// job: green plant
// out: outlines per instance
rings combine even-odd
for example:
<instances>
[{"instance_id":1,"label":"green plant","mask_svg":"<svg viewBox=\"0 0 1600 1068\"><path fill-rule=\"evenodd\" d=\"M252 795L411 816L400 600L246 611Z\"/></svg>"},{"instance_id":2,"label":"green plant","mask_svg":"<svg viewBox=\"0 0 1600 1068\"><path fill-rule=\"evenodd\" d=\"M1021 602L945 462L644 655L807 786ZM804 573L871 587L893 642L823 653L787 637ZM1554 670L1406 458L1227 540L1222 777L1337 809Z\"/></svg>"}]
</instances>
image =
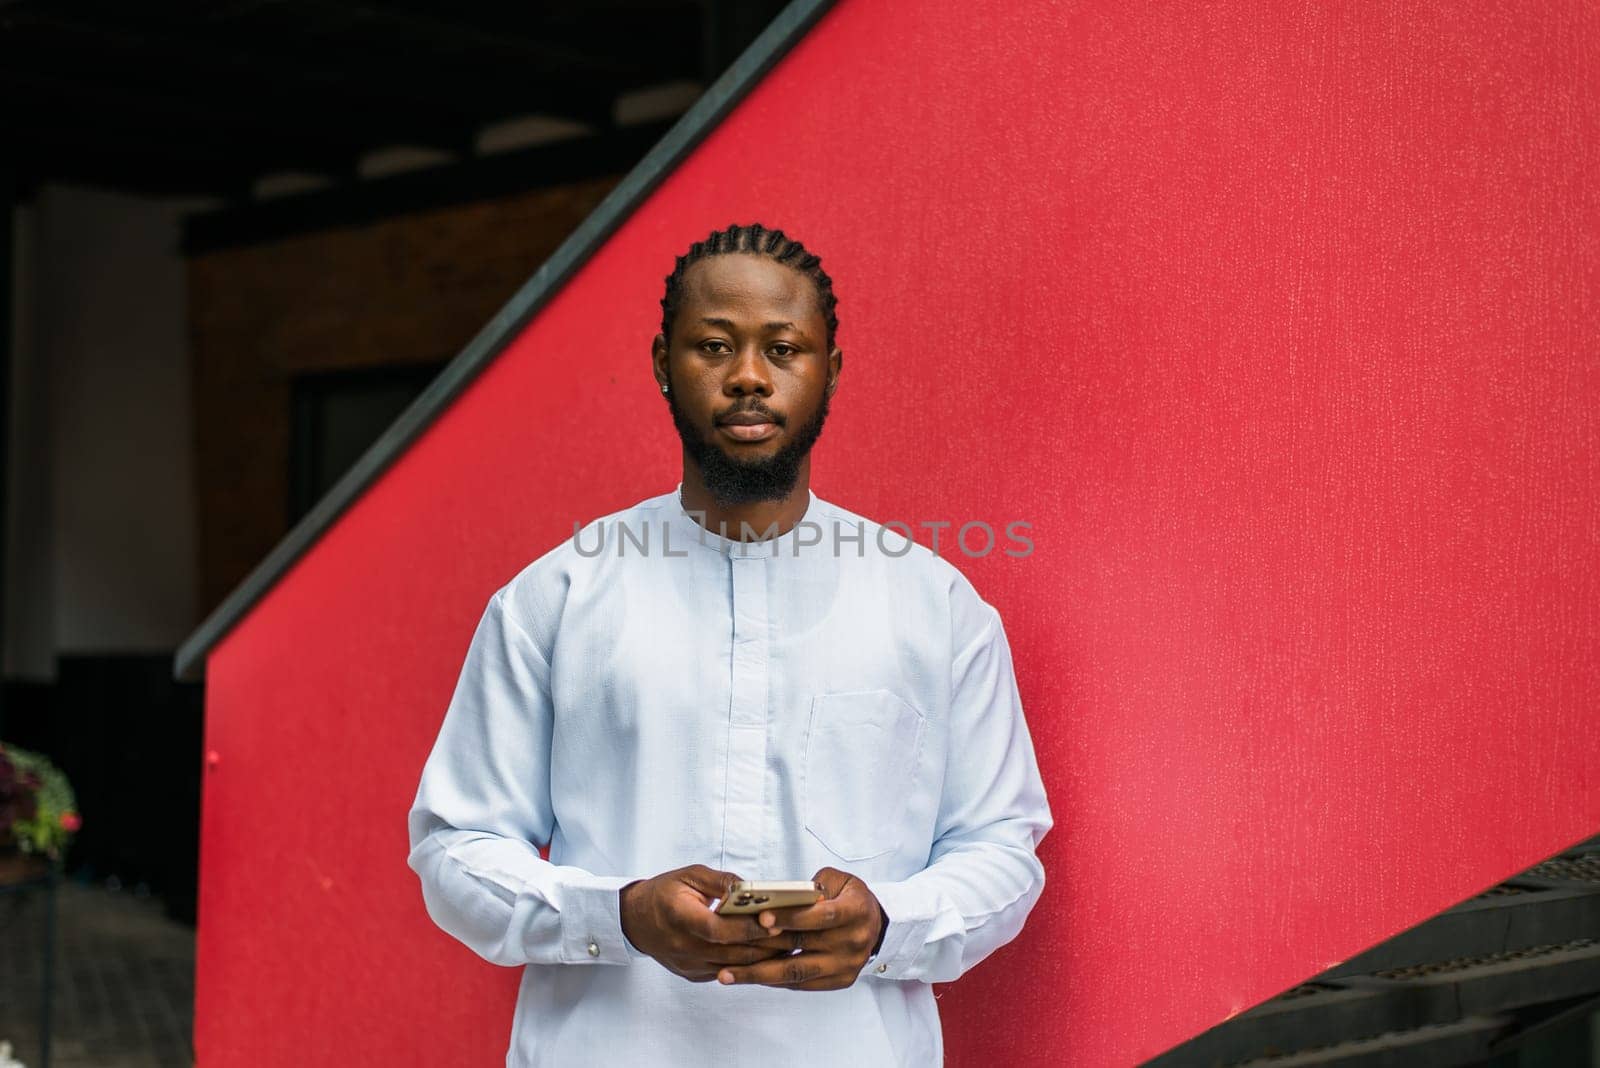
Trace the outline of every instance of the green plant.
<instances>
[{"instance_id":1,"label":"green plant","mask_svg":"<svg viewBox=\"0 0 1600 1068\"><path fill-rule=\"evenodd\" d=\"M65 775L43 756L11 745L0 745L0 845L10 838L24 853L42 853L54 861L61 859L72 837L82 825L71 787Z\"/></svg>"}]
</instances>

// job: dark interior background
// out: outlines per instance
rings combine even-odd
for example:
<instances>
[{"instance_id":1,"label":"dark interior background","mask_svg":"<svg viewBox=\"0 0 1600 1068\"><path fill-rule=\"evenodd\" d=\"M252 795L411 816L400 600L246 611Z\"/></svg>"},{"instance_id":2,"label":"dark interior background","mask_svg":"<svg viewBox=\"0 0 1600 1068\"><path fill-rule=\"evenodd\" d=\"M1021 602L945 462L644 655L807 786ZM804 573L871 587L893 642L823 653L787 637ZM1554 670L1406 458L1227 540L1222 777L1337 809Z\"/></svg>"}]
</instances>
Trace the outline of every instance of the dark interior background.
<instances>
[{"instance_id":1,"label":"dark interior background","mask_svg":"<svg viewBox=\"0 0 1600 1068\"><path fill-rule=\"evenodd\" d=\"M204 684L173 680L175 648L325 493L783 6L775 0L452 4L414 0L379 5L336 0L150 5L25 0L0 6L0 191L11 210L0 214L1 491L5 498L0 739L50 755L71 778L85 822L68 859L69 874L159 895L170 916L194 923ZM103 373L127 376L128 388L107 396ZM137 320L125 334L102 324L119 315ZM161 606L149 591L165 578Z\"/></svg>"}]
</instances>

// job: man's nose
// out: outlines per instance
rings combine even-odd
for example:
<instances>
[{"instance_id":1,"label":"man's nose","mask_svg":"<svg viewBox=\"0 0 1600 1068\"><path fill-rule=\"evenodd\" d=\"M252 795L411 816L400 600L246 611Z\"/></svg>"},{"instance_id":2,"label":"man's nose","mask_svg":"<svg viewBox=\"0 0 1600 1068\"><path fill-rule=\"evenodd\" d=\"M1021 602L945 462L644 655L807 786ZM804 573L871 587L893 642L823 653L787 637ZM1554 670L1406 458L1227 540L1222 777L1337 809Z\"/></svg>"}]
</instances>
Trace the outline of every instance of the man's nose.
<instances>
[{"instance_id":1,"label":"man's nose","mask_svg":"<svg viewBox=\"0 0 1600 1068\"><path fill-rule=\"evenodd\" d=\"M759 393L770 396L772 389L767 362L756 346L746 346L739 349L736 354L724 383L724 391L736 393Z\"/></svg>"}]
</instances>

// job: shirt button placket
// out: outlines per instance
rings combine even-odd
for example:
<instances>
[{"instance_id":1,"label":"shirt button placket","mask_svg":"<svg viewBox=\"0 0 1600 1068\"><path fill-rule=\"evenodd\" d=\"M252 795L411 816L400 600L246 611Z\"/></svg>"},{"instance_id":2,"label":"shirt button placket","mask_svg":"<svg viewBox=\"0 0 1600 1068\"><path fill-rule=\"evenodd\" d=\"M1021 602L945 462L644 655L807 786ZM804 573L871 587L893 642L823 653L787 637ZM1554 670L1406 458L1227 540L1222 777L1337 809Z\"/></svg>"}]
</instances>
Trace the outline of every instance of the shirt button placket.
<instances>
[{"instance_id":1,"label":"shirt button placket","mask_svg":"<svg viewBox=\"0 0 1600 1068\"><path fill-rule=\"evenodd\" d=\"M750 879L771 877L760 870L765 819L764 803L768 716L769 632L765 549L752 547L730 553L733 632L731 664L727 792L725 806L723 866Z\"/></svg>"}]
</instances>

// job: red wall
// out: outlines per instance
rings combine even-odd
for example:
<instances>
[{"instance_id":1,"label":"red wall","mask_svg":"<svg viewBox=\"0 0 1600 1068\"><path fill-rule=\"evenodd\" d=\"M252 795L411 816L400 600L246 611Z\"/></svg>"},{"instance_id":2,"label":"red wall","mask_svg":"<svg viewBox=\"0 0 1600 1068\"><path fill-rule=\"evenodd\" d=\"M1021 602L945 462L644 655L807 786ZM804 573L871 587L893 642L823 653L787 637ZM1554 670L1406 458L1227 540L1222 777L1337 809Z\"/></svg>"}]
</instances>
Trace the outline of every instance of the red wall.
<instances>
[{"instance_id":1,"label":"red wall","mask_svg":"<svg viewBox=\"0 0 1600 1068\"><path fill-rule=\"evenodd\" d=\"M1058 824L1042 849L1050 885L1024 936L943 995L950 1063L1119 1065L1151 1056L1600 829L1600 562L1600 362L1597 358L1596 172L1600 9L1591 4L1183 5L1137 14L1126 5L845 0L638 212L483 376L210 657L202 875L197 1046L201 1064L502 1064L517 973L483 963L429 922L406 858L405 815L477 618L491 591L585 520L672 487L679 450L647 363L662 278L687 242L733 220L785 226L823 253L840 292L845 374L814 465L819 493L875 518L1032 521L1034 555L957 561L1004 616Z\"/></svg>"}]
</instances>

